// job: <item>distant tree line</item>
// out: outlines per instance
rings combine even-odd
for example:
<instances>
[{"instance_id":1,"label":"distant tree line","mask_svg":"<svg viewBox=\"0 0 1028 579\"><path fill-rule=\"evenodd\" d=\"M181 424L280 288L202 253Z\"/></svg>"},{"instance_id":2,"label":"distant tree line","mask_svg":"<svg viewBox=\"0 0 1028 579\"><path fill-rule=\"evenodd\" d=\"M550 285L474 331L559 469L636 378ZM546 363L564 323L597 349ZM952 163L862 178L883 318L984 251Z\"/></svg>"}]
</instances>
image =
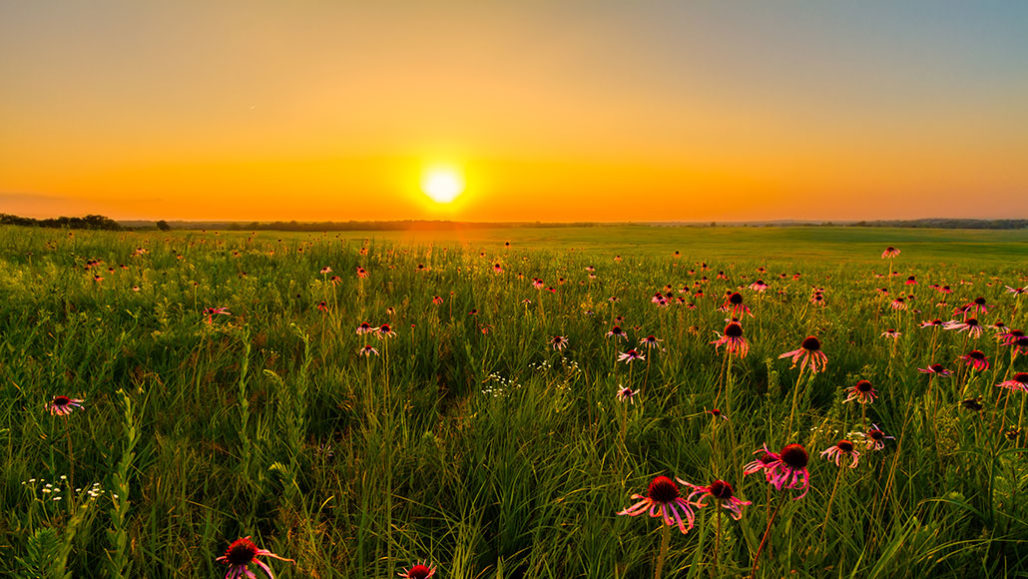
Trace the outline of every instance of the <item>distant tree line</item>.
<instances>
[{"instance_id":1,"label":"distant tree line","mask_svg":"<svg viewBox=\"0 0 1028 579\"><path fill-rule=\"evenodd\" d=\"M43 219L36 219L7 214L0 214L0 225L12 225L55 228L120 231L124 229L119 223L107 217L100 215L87 215L83 217L62 217Z\"/></svg>"},{"instance_id":2,"label":"distant tree line","mask_svg":"<svg viewBox=\"0 0 1028 579\"><path fill-rule=\"evenodd\" d=\"M855 227L895 227L918 228L963 229L1021 229L1028 228L1028 219L999 219L995 220L929 218L931 219L906 220L889 220L861 221L849 224Z\"/></svg>"}]
</instances>

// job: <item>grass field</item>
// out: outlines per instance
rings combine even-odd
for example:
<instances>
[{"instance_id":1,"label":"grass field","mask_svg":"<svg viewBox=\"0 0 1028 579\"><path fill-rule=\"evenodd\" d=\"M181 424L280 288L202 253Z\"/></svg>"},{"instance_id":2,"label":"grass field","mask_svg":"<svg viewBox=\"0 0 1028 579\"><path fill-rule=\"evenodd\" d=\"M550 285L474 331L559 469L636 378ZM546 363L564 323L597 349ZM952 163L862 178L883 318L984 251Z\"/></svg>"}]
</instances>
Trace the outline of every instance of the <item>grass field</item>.
<instances>
[{"instance_id":1,"label":"grass field","mask_svg":"<svg viewBox=\"0 0 1028 579\"><path fill-rule=\"evenodd\" d=\"M239 536L292 562L261 556L279 577L395 577L421 560L437 568L435 577L744 577L825 577L1028 576L1028 482L1023 391L997 386L1028 370L1028 345L1003 345L997 336L1027 325L1024 297L1007 289L1028 286L1028 232L831 228L690 228L609 226L404 233L99 233L1 228L0 438L6 453L0 487L0 575L16 577L221 577L230 568L215 559ZM725 480L746 504L738 521L708 496L686 534L651 517L620 515L641 494L665 509L692 490L660 475L700 485ZM740 292L745 358L716 345L734 312L721 310L729 292ZM804 371L779 355L799 349L807 336L817 336L828 362L823 372ZM792 447L777 468L742 474L764 444L775 454L791 443L804 446L809 462ZM860 457L854 469L819 455L847 438ZM859 380L871 381L877 400L843 402ZM982 328L926 328L922 321L978 319ZM976 370L962 358L974 349L983 353L989 368ZM955 312L981 296L985 310ZM953 375L919 372L937 362ZM357 331L362 321L394 333ZM888 436L876 450L872 424ZM893 259L880 257L888 245L903 251ZM778 477L808 469L809 491L801 477ZM630 402L615 396L625 386L635 394Z\"/></svg>"}]
</instances>

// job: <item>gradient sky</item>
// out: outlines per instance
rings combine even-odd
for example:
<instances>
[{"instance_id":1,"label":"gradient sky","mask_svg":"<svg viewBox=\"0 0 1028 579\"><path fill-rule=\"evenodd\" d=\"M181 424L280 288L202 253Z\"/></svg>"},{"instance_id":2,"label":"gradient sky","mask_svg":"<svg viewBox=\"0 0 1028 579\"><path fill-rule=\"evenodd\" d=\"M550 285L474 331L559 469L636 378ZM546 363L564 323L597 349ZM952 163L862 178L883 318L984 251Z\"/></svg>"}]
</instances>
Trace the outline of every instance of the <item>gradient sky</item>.
<instances>
[{"instance_id":1,"label":"gradient sky","mask_svg":"<svg viewBox=\"0 0 1028 579\"><path fill-rule=\"evenodd\" d=\"M93 212L117 218L270 220L431 219L546 221L853 219L941 217L1028 218L1028 2L866 1L843 2L729 1L444 2L242 1L86 1L0 0L0 211L38 217ZM436 205L418 190L422 168L440 162L464 168L468 191L450 206Z\"/></svg>"}]
</instances>

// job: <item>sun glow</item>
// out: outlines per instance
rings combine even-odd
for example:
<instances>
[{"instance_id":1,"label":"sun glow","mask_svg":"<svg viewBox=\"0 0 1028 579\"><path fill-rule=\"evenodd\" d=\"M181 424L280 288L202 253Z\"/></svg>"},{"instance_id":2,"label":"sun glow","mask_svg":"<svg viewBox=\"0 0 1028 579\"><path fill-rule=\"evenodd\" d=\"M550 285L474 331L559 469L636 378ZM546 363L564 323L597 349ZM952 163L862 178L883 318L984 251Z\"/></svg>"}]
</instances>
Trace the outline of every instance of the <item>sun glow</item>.
<instances>
[{"instance_id":1,"label":"sun glow","mask_svg":"<svg viewBox=\"0 0 1028 579\"><path fill-rule=\"evenodd\" d=\"M463 176L459 171L449 167L435 167L425 171L422 176L421 183L421 189L426 195L438 203L443 204L452 202L464 191L465 185Z\"/></svg>"}]
</instances>

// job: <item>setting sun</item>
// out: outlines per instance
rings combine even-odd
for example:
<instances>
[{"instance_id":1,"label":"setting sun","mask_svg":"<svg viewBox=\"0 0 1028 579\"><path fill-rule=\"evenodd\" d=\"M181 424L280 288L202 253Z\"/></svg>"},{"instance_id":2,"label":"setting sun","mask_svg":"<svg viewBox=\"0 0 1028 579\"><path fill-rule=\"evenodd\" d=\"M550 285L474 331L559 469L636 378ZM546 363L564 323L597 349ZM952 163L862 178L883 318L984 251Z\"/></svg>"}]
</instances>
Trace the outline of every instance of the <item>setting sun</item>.
<instances>
[{"instance_id":1,"label":"setting sun","mask_svg":"<svg viewBox=\"0 0 1028 579\"><path fill-rule=\"evenodd\" d=\"M421 182L421 187L424 193L438 203L450 203L464 191L465 186L463 177L458 171L451 168L433 168L424 172Z\"/></svg>"}]
</instances>

